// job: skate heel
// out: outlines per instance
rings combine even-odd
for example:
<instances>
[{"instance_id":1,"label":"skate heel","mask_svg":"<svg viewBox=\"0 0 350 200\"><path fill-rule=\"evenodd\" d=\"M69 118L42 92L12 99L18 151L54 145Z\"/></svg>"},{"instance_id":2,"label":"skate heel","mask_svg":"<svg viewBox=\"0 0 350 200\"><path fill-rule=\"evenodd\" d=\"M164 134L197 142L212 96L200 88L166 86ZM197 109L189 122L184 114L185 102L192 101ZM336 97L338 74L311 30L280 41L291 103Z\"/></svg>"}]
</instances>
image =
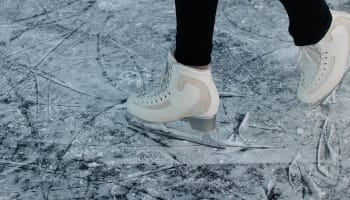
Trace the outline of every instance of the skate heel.
<instances>
[{"instance_id":1,"label":"skate heel","mask_svg":"<svg viewBox=\"0 0 350 200\"><path fill-rule=\"evenodd\" d=\"M204 132L209 132L215 129L216 125L216 115L215 115L211 118L207 118L189 117L185 119L190 125L191 125L192 129L198 130Z\"/></svg>"}]
</instances>

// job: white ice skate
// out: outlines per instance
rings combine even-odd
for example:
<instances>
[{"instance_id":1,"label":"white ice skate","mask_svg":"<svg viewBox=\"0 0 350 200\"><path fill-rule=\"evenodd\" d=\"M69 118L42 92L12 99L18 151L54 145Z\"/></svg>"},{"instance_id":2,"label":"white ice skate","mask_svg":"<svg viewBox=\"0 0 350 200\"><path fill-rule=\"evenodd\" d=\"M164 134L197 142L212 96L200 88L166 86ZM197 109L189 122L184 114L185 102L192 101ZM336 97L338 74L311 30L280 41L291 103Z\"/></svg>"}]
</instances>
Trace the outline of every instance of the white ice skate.
<instances>
[{"instance_id":1,"label":"white ice skate","mask_svg":"<svg viewBox=\"0 0 350 200\"><path fill-rule=\"evenodd\" d=\"M303 102L311 104L315 104L320 103L336 89L341 82L349 68L348 63L350 48L350 15L344 12L332 11L333 20L330 29L321 41L314 45L305 46L300 48L300 52L298 60L302 72L298 90L298 98Z\"/></svg>"},{"instance_id":2,"label":"white ice skate","mask_svg":"<svg viewBox=\"0 0 350 200\"><path fill-rule=\"evenodd\" d=\"M188 121L193 129L199 130L204 132L208 132L215 129L216 118L219 102L219 98L217 90L212 78L210 68L205 70L195 69L181 64L176 61L172 53L168 53L168 62L159 88L149 93L144 93L132 96L128 98L127 105L128 112L136 117L148 122L163 123L182 119Z\"/></svg>"}]
</instances>

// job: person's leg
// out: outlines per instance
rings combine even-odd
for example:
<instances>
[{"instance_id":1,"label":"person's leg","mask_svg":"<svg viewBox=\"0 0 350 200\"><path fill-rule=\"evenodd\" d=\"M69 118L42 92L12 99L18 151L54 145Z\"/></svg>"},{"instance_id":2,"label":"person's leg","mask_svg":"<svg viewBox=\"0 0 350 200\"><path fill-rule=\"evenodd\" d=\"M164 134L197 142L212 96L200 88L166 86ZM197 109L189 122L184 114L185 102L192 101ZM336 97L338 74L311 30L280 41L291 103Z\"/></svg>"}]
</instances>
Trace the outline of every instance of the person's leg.
<instances>
[{"instance_id":1,"label":"person's leg","mask_svg":"<svg viewBox=\"0 0 350 200\"><path fill-rule=\"evenodd\" d=\"M315 44L321 40L325 35L330 27L332 20L332 16L330 10L328 6L324 0L280 0L284 6L288 14L290 23L289 30L290 33L294 39L295 44L298 46L302 46Z\"/></svg>"},{"instance_id":2,"label":"person's leg","mask_svg":"<svg viewBox=\"0 0 350 200\"><path fill-rule=\"evenodd\" d=\"M311 104L317 104L322 102L338 87L345 75L349 69L350 35L350 14L343 12L331 11L324 0L280 0L286 9L289 16L290 24L289 30L294 39L295 44L300 47L300 52L298 58L298 62L301 68L301 78L299 84L297 97L303 102Z\"/></svg>"},{"instance_id":3,"label":"person's leg","mask_svg":"<svg viewBox=\"0 0 350 200\"><path fill-rule=\"evenodd\" d=\"M178 62L185 65L194 67L205 66L211 63L211 59L212 45L212 41L214 29L215 18L218 0L175 0L176 7L177 27L176 44L175 57Z\"/></svg>"},{"instance_id":4,"label":"person's leg","mask_svg":"<svg viewBox=\"0 0 350 200\"><path fill-rule=\"evenodd\" d=\"M181 119L186 119L194 129L206 132L211 131L215 129L216 115L218 111L219 101L219 95L212 77L210 64L211 60L212 41L216 11L218 0L175 0L176 5L177 23L177 30L175 56L171 50L168 54L168 62L160 86L151 92L134 95L128 98L127 107L129 113L145 121L161 123L173 121Z\"/></svg>"}]
</instances>

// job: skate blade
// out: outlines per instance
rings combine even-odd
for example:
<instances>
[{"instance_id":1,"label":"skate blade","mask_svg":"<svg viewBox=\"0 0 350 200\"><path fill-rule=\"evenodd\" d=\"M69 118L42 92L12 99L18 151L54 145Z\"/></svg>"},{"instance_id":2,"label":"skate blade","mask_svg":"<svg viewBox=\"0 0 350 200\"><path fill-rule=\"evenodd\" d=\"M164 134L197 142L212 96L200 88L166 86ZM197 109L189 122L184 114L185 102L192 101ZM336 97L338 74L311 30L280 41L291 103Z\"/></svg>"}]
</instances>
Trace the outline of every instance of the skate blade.
<instances>
[{"instance_id":1,"label":"skate blade","mask_svg":"<svg viewBox=\"0 0 350 200\"><path fill-rule=\"evenodd\" d=\"M214 117L208 118L204 118L188 117L183 119L183 121L185 121L189 123L192 129L200 131L206 133L208 133L214 130L215 130L216 126L216 115L212 116Z\"/></svg>"},{"instance_id":2,"label":"skate blade","mask_svg":"<svg viewBox=\"0 0 350 200\"><path fill-rule=\"evenodd\" d=\"M187 127L189 128L184 127L186 130L191 129L196 132L207 133L209 133L215 130L216 126L216 115L212 116L214 117L208 118L188 117L173 121L163 123L166 124L177 124L182 122L183 124L182 126L186 124L191 125ZM128 112L125 116L126 120L130 122L135 122L140 124L147 123L154 123L152 122L148 122L141 119L129 113Z\"/></svg>"},{"instance_id":3,"label":"skate blade","mask_svg":"<svg viewBox=\"0 0 350 200\"><path fill-rule=\"evenodd\" d=\"M169 124L147 122L134 116L130 114L126 114L125 118L129 125L127 126L133 130L141 132L147 134L154 134L177 140L190 142L192 143L201 145L213 148L222 149L226 148L225 144L212 138L210 134L199 134L203 131L196 130L189 126L189 123L185 122L186 121L180 120L176 121L175 127L168 127ZM193 129L188 131L185 129ZM200 122L195 124L200 125ZM167 122L170 123L175 123L173 122ZM180 130L184 128L185 130ZM199 128L202 129L204 128Z\"/></svg>"}]
</instances>

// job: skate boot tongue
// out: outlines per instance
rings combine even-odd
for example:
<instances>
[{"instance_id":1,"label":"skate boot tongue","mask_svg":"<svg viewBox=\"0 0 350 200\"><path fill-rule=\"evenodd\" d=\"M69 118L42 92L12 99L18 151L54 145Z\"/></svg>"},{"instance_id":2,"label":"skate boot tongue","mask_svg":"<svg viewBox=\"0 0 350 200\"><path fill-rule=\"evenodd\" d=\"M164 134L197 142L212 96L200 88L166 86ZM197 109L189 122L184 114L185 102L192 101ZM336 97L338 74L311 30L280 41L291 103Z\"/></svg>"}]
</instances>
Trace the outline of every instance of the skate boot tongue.
<instances>
[{"instance_id":1,"label":"skate boot tongue","mask_svg":"<svg viewBox=\"0 0 350 200\"><path fill-rule=\"evenodd\" d=\"M158 94L161 93L163 93L167 91L169 87L170 82L171 80L170 81L172 74L172 65L169 63L167 63L164 74L163 74L161 83L159 87L158 88Z\"/></svg>"},{"instance_id":2,"label":"skate boot tongue","mask_svg":"<svg viewBox=\"0 0 350 200\"><path fill-rule=\"evenodd\" d=\"M299 54L298 63L301 68L302 75L301 78L301 84L305 87L309 86L311 84L315 77L321 61L321 55L322 49L320 46L316 45L312 45L312 46L301 47Z\"/></svg>"}]
</instances>

